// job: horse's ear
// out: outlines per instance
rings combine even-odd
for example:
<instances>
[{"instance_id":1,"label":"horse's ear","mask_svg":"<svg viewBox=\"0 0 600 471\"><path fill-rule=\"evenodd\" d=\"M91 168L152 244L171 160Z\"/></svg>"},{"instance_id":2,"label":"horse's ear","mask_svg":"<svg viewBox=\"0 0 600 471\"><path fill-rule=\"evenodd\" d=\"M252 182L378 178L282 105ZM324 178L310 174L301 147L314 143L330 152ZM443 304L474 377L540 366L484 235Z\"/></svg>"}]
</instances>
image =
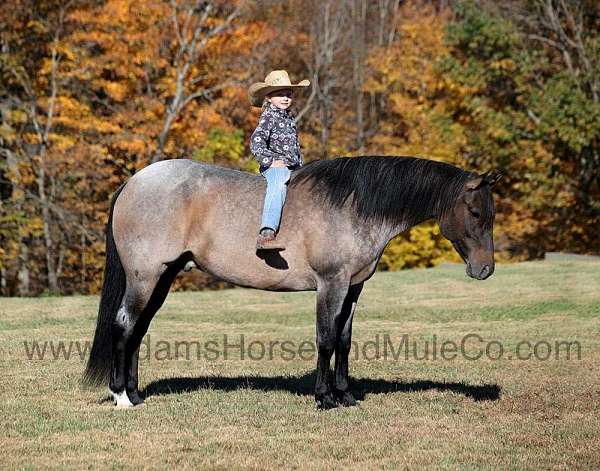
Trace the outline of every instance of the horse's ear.
<instances>
[{"instance_id":1,"label":"horse's ear","mask_svg":"<svg viewBox=\"0 0 600 471\"><path fill-rule=\"evenodd\" d=\"M466 182L465 187L468 190L472 191L478 189L484 185L488 185L493 186L502 176L502 174L494 170L494 171L487 172L481 175L478 175L471 178Z\"/></svg>"},{"instance_id":2,"label":"horse's ear","mask_svg":"<svg viewBox=\"0 0 600 471\"><path fill-rule=\"evenodd\" d=\"M484 176L484 178L487 184L491 186L495 185L502 177L501 173L495 170L491 170L493 171L487 172Z\"/></svg>"},{"instance_id":3,"label":"horse's ear","mask_svg":"<svg viewBox=\"0 0 600 471\"><path fill-rule=\"evenodd\" d=\"M484 183L485 175L479 175L469 179L465 184L465 186L466 190L471 191L478 189Z\"/></svg>"}]
</instances>

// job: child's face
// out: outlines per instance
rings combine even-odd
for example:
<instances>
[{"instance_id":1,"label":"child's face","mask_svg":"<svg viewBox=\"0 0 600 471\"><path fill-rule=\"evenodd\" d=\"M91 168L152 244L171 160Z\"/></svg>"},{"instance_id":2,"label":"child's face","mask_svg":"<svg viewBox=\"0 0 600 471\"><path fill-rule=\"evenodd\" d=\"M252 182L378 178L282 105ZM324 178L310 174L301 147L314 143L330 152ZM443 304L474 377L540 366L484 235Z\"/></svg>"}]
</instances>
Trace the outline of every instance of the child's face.
<instances>
[{"instance_id":1,"label":"child's face","mask_svg":"<svg viewBox=\"0 0 600 471\"><path fill-rule=\"evenodd\" d=\"M284 89L273 92L269 94L267 98L270 102L272 104L276 107L284 110L290 107L292 102L292 98L293 92L291 89Z\"/></svg>"}]
</instances>

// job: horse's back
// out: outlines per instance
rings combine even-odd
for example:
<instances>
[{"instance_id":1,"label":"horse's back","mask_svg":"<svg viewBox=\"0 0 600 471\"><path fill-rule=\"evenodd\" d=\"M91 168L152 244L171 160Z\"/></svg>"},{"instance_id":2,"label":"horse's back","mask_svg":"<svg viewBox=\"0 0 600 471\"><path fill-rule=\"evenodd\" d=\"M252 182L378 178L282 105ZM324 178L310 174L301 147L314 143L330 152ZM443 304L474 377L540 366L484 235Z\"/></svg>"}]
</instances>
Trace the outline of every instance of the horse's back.
<instances>
[{"instance_id":1,"label":"horse's back","mask_svg":"<svg viewBox=\"0 0 600 471\"><path fill-rule=\"evenodd\" d=\"M250 173L237 170L204 163L187 159L171 159L157 162L144 168L133 176L129 181L127 185L133 185L161 187L165 185L169 187L189 181L197 183L201 183L206 180L216 181L215 180L229 181L234 180L240 183L245 184L255 183L261 180L259 177Z\"/></svg>"},{"instance_id":2,"label":"horse's back","mask_svg":"<svg viewBox=\"0 0 600 471\"><path fill-rule=\"evenodd\" d=\"M248 192L260 192L264 185L261 177L242 171L217 166L186 159L173 159L158 162L143 169L134 175L127 183L116 204L115 212L127 209L140 213L162 215L161 211L172 211L192 202L197 203L206 199L212 201L229 198L236 199L236 192L248 196Z\"/></svg>"}]
</instances>

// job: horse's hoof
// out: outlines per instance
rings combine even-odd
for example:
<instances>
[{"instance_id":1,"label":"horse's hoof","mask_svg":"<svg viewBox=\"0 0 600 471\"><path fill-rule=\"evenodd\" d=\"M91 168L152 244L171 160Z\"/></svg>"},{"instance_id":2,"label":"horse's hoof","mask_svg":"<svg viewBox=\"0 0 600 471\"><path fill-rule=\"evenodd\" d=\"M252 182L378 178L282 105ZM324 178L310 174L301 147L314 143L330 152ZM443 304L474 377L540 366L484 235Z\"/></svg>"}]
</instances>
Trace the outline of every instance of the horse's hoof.
<instances>
[{"instance_id":1,"label":"horse's hoof","mask_svg":"<svg viewBox=\"0 0 600 471\"><path fill-rule=\"evenodd\" d=\"M122 391L121 393L112 393L113 399L114 404L116 409L126 409L134 407L134 404L130 401L128 396L126 392Z\"/></svg>"},{"instance_id":2,"label":"horse's hoof","mask_svg":"<svg viewBox=\"0 0 600 471\"><path fill-rule=\"evenodd\" d=\"M144 408L147 406L144 402L140 402L142 403L128 405L126 404L116 404L114 408L118 410L128 410Z\"/></svg>"},{"instance_id":3,"label":"horse's hoof","mask_svg":"<svg viewBox=\"0 0 600 471\"><path fill-rule=\"evenodd\" d=\"M135 392L128 392L127 394L131 402L134 406L136 406L144 404L144 400L140 397L138 391L133 391Z\"/></svg>"},{"instance_id":4,"label":"horse's hoof","mask_svg":"<svg viewBox=\"0 0 600 471\"><path fill-rule=\"evenodd\" d=\"M327 394L318 398L316 398L316 405L317 409L322 410L328 410L334 408L336 408L338 405L331 394Z\"/></svg>"},{"instance_id":5,"label":"horse's hoof","mask_svg":"<svg viewBox=\"0 0 600 471\"><path fill-rule=\"evenodd\" d=\"M350 392L343 392L345 393L340 393L338 396L338 400L339 404L345 407L351 407L359 405L357 401L354 397Z\"/></svg>"}]
</instances>

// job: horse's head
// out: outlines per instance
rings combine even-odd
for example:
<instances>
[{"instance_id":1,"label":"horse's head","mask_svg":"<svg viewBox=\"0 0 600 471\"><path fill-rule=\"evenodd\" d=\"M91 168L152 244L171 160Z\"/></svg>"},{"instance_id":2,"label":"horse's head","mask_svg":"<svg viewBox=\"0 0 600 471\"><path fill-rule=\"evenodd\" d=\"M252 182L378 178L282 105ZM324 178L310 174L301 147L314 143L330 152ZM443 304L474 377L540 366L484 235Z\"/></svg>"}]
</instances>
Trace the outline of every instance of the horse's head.
<instances>
[{"instance_id":1,"label":"horse's head","mask_svg":"<svg viewBox=\"0 0 600 471\"><path fill-rule=\"evenodd\" d=\"M495 214L493 198L491 189L501 176L498 172L491 172L483 175L477 175L468 179L455 203L440 219L439 223L443 235L450 240L455 248L467 265L466 272L470 277L483 280L491 276L494 271L493 223Z\"/></svg>"}]
</instances>

